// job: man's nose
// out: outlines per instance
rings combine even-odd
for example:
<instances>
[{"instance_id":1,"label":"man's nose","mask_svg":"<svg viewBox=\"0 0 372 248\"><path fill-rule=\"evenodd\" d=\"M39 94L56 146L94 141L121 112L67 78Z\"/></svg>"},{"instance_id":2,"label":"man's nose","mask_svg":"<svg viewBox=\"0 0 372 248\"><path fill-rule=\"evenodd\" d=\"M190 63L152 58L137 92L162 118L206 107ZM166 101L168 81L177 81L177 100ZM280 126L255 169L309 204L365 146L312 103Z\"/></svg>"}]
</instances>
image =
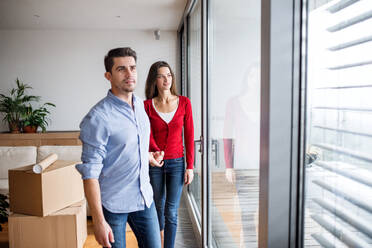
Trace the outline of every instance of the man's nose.
<instances>
[{"instance_id":1,"label":"man's nose","mask_svg":"<svg viewBox=\"0 0 372 248\"><path fill-rule=\"evenodd\" d=\"M133 75L133 73L129 68L125 70L126 76L129 77Z\"/></svg>"}]
</instances>

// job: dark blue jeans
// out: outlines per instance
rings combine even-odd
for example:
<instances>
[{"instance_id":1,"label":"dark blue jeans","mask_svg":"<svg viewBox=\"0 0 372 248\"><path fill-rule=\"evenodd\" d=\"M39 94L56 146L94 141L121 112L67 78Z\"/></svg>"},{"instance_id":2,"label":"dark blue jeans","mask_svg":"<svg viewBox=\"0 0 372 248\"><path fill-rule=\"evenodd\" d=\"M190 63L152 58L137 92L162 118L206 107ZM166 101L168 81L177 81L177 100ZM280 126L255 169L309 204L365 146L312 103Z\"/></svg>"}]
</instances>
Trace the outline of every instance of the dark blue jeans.
<instances>
[{"instance_id":1,"label":"dark blue jeans","mask_svg":"<svg viewBox=\"0 0 372 248\"><path fill-rule=\"evenodd\" d=\"M113 232L115 242L111 244L112 248L126 248L126 223L128 222L137 239L138 244L139 248L161 248L160 233L154 203L152 203L149 209L145 206L144 210L128 213L112 213L103 207L104 216L107 222L110 226Z\"/></svg>"},{"instance_id":2,"label":"dark blue jeans","mask_svg":"<svg viewBox=\"0 0 372 248\"><path fill-rule=\"evenodd\" d=\"M161 167L150 167L149 173L150 175L150 180L154 193L154 198L159 221L160 230L164 230L164 248L173 248L174 246L177 228L178 209L180 201L182 190L184 183L184 178L185 166L183 157L174 159L164 160L164 165Z\"/></svg>"}]
</instances>

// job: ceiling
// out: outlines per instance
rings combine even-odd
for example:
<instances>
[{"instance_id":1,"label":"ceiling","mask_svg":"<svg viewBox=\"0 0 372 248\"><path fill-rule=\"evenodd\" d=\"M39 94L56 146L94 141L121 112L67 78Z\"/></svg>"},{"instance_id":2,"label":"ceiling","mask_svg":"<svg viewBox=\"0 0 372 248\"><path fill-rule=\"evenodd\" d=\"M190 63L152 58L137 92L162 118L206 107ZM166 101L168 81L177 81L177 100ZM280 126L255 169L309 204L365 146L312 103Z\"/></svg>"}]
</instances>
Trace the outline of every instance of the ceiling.
<instances>
[{"instance_id":1,"label":"ceiling","mask_svg":"<svg viewBox=\"0 0 372 248\"><path fill-rule=\"evenodd\" d=\"M152 30L156 29L165 30L177 30L179 24L182 17L187 0L0 0L0 29L116 29L139 30Z\"/></svg>"}]
</instances>

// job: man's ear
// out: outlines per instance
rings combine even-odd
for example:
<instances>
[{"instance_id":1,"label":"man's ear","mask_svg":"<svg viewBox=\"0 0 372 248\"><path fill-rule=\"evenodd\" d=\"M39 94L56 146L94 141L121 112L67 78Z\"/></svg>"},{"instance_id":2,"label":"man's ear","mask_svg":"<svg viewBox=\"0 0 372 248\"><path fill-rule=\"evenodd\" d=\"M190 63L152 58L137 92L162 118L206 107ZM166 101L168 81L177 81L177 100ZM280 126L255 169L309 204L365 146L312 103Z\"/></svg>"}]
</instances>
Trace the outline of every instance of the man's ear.
<instances>
[{"instance_id":1,"label":"man's ear","mask_svg":"<svg viewBox=\"0 0 372 248\"><path fill-rule=\"evenodd\" d=\"M105 74L104 75L107 80L111 81L112 76L111 72L105 72Z\"/></svg>"}]
</instances>

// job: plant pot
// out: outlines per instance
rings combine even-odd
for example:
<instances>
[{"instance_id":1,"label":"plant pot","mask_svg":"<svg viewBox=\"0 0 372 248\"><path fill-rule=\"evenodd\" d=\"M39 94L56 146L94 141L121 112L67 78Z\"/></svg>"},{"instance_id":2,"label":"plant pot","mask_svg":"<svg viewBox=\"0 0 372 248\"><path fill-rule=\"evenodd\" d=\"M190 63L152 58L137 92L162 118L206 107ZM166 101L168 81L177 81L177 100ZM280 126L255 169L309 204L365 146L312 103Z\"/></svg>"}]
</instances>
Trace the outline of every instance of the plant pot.
<instances>
[{"instance_id":1,"label":"plant pot","mask_svg":"<svg viewBox=\"0 0 372 248\"><path fill-rule=\"evenodd\" d=\"M19 126L19 123L17 122L13 122L9 123L9 128L10 132L14 134L19 133L20 133L20 129L21 130Z\"/></svg>"},{"instance_id":2,"label":"plant pot","mask_svg":"<svg viewBox=\"0 0 372 248\"><path fill-rule=\"evenodd\" d=\"M23 132L26 133L35 133L37 132L37 128L39 127L36 126L24 126L23 128Z\"/></svg>"}]
</instances>

